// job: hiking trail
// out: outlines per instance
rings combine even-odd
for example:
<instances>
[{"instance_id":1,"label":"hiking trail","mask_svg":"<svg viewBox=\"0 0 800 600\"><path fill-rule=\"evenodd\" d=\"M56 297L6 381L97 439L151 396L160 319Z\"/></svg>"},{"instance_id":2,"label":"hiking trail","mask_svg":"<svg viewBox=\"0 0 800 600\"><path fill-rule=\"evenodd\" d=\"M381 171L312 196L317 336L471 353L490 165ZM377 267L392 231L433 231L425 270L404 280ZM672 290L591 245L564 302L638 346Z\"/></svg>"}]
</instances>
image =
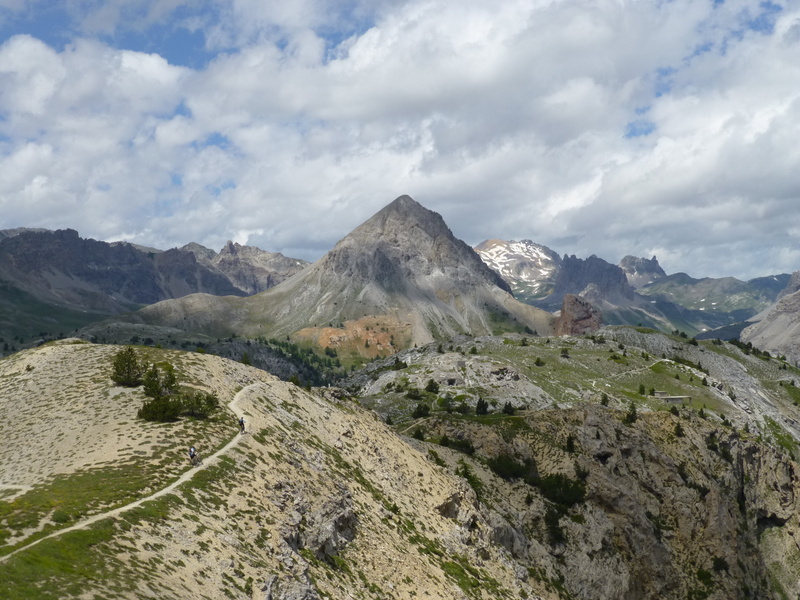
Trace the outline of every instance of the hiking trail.
<instances>
[{"instance_id":1,"label":"hiking trail","mask_svg":"<svg viewBox=\"0 0 800 600\"><path fill-rule=\"evenodd\" d=\"M101 520L115 517L144 503L161 497L173 491L179 486L192 478L194 474L206 468L215 462L218 457L224 454L238 443L243 436L238 432L228 443L208 457L201 457L201 463L196 466L192 466L177 479L167 486L147 496L125 505L94 515L66 528L60 529L34 541L18 548L4 556L0 556L0 564L18 553L28 549L45 540L51 539L72 531L84 529ZM233 412L237 419L243 415L238 409L238 403L243 396L257 387L267 385L263 382L256 382L245 387L235 394L234 398L227 406Z\"/></svg>"}]
</instances>

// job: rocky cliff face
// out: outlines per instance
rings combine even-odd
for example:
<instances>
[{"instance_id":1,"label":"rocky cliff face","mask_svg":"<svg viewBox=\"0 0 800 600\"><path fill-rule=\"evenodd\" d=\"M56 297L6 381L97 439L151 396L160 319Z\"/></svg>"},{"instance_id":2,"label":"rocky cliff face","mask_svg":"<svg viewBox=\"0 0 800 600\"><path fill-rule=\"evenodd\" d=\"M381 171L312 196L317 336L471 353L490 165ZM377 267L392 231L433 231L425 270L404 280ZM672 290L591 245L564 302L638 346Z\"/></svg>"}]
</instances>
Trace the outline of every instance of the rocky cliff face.
<instances>
[{"instance_id":1,"label":"rocky cliff face","mask_svg":"<svg viewBox=\"0 0 800 600\"><path fill-rule=\"evenodd\" d=\"M230 295L241 296L246 295L246 291L235 285L226 275L207 268L196 260L194 254L181 251L177 249L172 249L154 255L153 261L166 298L175 298L194 293L206 293L216 295Z\"/></svg>"},{"instance_id":2,"label":"rocky cliff face","mask_svg":"<svg viewBox=\"0 0 800 600\"><path fill-rule=\"evenodd\" d=\"M666 276L666 274L659 264L655 256L651 259L641 258L628 255L623 258L619 265L625 274L630 285L635 289L651 283L656 280Z\"/></svg>"},{"instance_id":3,"label":"rocky cliff face","mask_svg":"<svg viewBox=\"0 0 800 600\"><path fill-rule=\"evenodd\" d=\"M0 241L0 277L42 300L110 313L127 310L130 305L154 302L165 297L159 285L157 272L152 261L147 256L128 245L111 246L103 242L81 239L75 230L60 230L53 232L26 232Z\"/></svg>"},{"instance_id":4,"label":"rocky cliff face","mask_svg":"<svg viewBox=\"0 0 800 600\"><path fill-rule=\"evenodd\" d=\"M792 294L800 290L800 271L795 271L791 276L786 286L779 294L777 299L780 299L787 295Z\"/></svg>"},{"instance_id":5,"label":"rocky cliff face","mask_svg":"<svg viewBox=\"0 0 800 600\"><path fill-rule=\"evenodd\" d=\"M219 253L193 243L183 248L164 251L143 248L122 242L112 244L83 238L74 230L47 231L23 229L5 230L0 237L0 278L6 287L23 291L39 301L69 308L106 314L125 312L139 306L197 293L219 296L243 296L267 289L301 270L307 263L274 253L230 243Z\"/></svg>"},{"instance_id":6,"label":"rocky cliff face","mask_svg":"<svg viewBox=\"0 0 800 600\"><path fill-rule=\"evenodd\" d=\"M611 264L593 255L586 259L565 255L562 260L560 269L557 274L553 292L548 296L535 304L541 307L559 308L566 294L581 295L600 308L606 305L616 306L630 304L634 299L634 292L628 282L625 274L620 267Z\"/></svg>"},{"instance_id":7,"label":"rocky cliff face","mask_svg":"<svg viewBox=\"0 0 800 600\"><path fill-rule=\"evenodd\" d=\"M555 327L554 335L558 336L569 335L584 335L596 331L602 324L602 315L592 306L590 302L579 296L569 294L564 296L562 307L558 318Z\"/></svg>"},{"instance_id":8,"label":"rocky cliff face","mask_svg":"<svg viewBox=\"0 0 800 600\"><path fill-rule=\"evenodd\" d=\"M48 232L51 231L43 228L31 228L22 227L18 228L15 228L0 230L0 239L8 238L13 237L22 233L26 233L30 232L41 233Z\"/></svg>"},{"instance_id":9,"label":"rocky cliff face","mask_svg":"<svg viewBox=\"0 0 800 600\"><path fill-rule=\"evenodd\" d=\"M252 246L245 246L229 241L218 253L195 243L188 244L180 249L194 254L199 263L221 273L236 287L249 295L267 290L302 270L308 263L302 260L289 258L279 253L268 252Z\"/></svg>"},{"instance_id":10,"label":"rocky cliff face","mask_svg":"<svg viewBox=\"0 0 800 600\"><path fill-rule=\"evenodd\" d=\"M305 261L286 257L282 254L269 252L250 246L244 246L229 241L211 261L216 268L227 276L232 283L249 294L255 294L271 288L299 272L309 264Z\"/></svg>"},{"instance_id":11,"label":"rocky cliff face","mask_svg":"<svg viewBox=\"0 0 800 600\"><path fill-rule=\"evenodd\" d=\"M513 433L484 426L434 419L426 425L426 434L435 439L445 435L450 439L470 440L476 456L488 458L488 469L470 460L482 483L480 498L493 509L479 513L489 527L493 541L506 549L546 590L574 598L765 598L792 597L800 591L797 567L791 565L800 555L792 536L800 534L798 465L781 451L759 445L754 436L743 436L680 410L680 417L664 413L643 414L626 426L620 414L594 405L572 411L543 411L515 425ZM532 475L510 475L511 460ZM680 438L673 434L680 425Z\"/></svg>"},{"instance_id":12,"label":"rocky cliff face","mask_svg":"<svg viewBox=\"0 0 800 600\"><path fill-rule=\"evenodd\" d=\"M113 314L128 310L134 305L148 304L194 292L204 292L222 295L244 295L226 277L197 263L193 254L176 250L146 253L129 244L115 244L80 238L78 232L69 229L52 232L26 231L0 241L0 278L44 301Z\"/></svg>"},{"instance_id":13,"label":"rocky cliff face","mask_svg":"<svg viewBox=\"0 0 800 600\"><path fill-rule=\"evenodd\" d=\"M792 274L786 286L780 293L776 303L752 319L753 324L748 326L741 331L739 338L746 343L752 343L755 347L769 352L775 355L785 355L789 361L795 364L800 363L800 271Z\"/></svg>"}]
</instances>

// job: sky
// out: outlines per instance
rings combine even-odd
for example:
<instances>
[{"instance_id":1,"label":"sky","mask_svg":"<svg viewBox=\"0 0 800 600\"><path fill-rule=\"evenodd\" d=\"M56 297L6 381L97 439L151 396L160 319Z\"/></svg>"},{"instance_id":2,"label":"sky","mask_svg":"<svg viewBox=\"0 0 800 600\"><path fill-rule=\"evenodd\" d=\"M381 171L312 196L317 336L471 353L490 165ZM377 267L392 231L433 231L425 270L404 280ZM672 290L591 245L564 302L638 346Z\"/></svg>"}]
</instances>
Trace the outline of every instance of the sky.
<instances>
[{"instance_id":1,"label":"sky","mask_svg":"<svg viewBox=\"0 0 800 600\"><path fill-rule=\"evenodd\" d=\"M667 273L746 279L800 269L800 2L779 0L460 0L0 0L0 229L20 227L72 228L88 239L119 240L165 249L195 241L218 251L228 240L311 261L321 258L340 239L402 193L441 215L455 235L472 246L486 239L532 240L563 254L600 257L615 264L624 256L657 257Z\"/></svg>"}]
</instances>

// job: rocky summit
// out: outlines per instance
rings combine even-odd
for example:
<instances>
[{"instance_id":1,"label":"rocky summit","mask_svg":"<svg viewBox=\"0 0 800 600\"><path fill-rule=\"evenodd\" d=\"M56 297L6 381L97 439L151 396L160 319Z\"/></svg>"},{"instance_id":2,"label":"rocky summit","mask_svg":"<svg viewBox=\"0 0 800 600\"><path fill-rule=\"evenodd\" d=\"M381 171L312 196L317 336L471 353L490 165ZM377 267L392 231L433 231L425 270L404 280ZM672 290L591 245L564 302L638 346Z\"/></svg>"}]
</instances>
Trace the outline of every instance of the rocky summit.
<instances>
[{"instance_id":1,"label":"rocky summit","mask_svg":"<svg viewBox=\"0 0 800 600\"><path fill-rule=\"evenodd\" d=\"M223 274L240 290L249 294L259 293L273 287L303 269L308 263L304 261L287 257L280 253L266 251L256 247L243 245L229 241L218 253L194 243L187 245L180 249L192 252L199 262Z\"/></svg>"},{"instance_id":2,"label":"rocky summit","mask_svg":"<svg viewBox=\"0 0 800 600\"><path fill-rule=\"evenodd\" d=\"M659 264L655 255L650 259L635 257L627 254L620 262L619 266L624 272L629 283L634 288L639 288L667 275Z\"/></svg>"}]
</instances>

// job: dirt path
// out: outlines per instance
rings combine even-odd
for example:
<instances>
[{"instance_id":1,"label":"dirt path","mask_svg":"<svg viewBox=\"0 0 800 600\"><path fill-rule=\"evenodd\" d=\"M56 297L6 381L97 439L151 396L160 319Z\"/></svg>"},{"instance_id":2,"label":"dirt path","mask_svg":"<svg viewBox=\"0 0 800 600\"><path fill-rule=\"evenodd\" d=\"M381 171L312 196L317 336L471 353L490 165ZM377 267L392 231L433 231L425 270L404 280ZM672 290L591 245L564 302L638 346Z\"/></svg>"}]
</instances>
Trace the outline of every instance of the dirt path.
<instances>
[{"instance_id":1,"label":"dirt path","mask_svg":"<svg viewBox=\"0 0 800 600\"><path fill-rule=\"evenodd\" d=\"M166 487L148 496L137 500L131 503L103 513L99 513L69 527L61 529L21 547L4 556L0 557L0 564L16 554L28 549L45 540L53 538L74 530L84 529L101 520L117 516L122 513L137 507L144 503L161 497L173 491L179 486L193 477L195 473L208 467L215 462L218 457L224 454L239 442L242 436L238 433L233 439L212 455L203 458L200 465L189 469L176 480ZM247 392L259 386L265 385L262 381L246 386L235 395L232 401L228 404L228 408L239 418L242 414L238 409L238 402Z\"/></svg>"}]
</instances>

